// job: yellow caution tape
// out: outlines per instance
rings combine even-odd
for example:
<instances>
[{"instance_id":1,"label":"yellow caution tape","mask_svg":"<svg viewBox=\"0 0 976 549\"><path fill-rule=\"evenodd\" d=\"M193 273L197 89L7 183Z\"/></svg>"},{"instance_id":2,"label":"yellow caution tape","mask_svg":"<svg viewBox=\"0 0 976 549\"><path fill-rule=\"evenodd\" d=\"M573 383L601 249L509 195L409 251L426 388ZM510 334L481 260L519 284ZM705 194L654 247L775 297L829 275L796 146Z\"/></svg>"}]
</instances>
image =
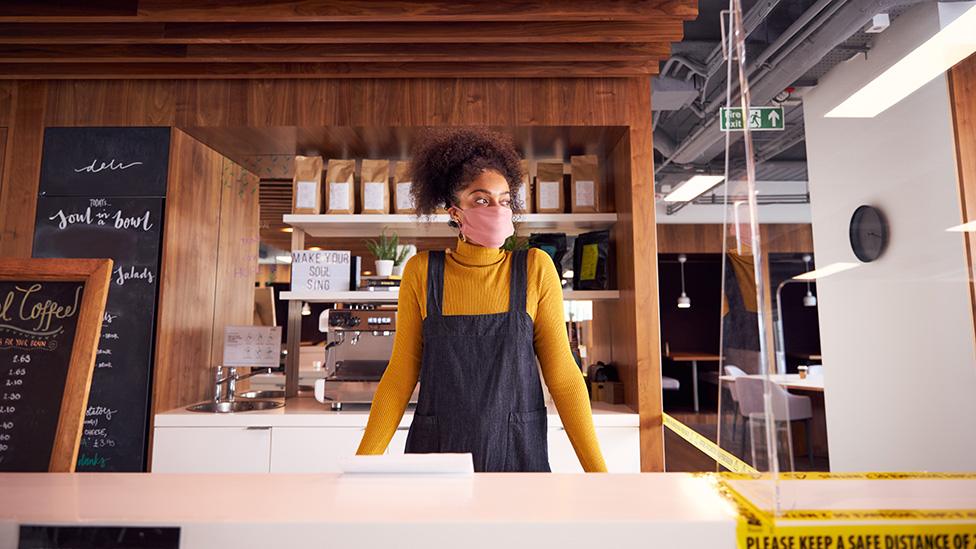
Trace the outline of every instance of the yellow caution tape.
<instances>
[{"instance_id":1,"label":"yellow caution tape","mask_svg":"<svg viewBox=\"0 0 976 549\"><path fill-rule=\"evenodd\" d=\"M729 500L738 509L737 540L739 549L976 549L976 510L925 510L794 511L784 512L777 519L769 512L758 508L724 481L719 481L717 487L718 492ZM874 524L782 524L776 521L874 521ZM717 478L732 476L724 473ZM896 520L903 523L883 522ZM923 521L936 522L927 524Z\"/></svg>"},{"instance_id":2,"label":"yellow caution tape","mask_svg":"<svg viewBox=\"0 0 976 549\"><path fill-rule=\"evenodd\" d=\"M737 531L737 540L739 549L976 549L976 524L883 524L783 526L771 524L763 524L758 526L748 525L740 521Z\"/></svg>"},{"instance_id":3,"label":"yellow caution tape","mask_svg":"<svg viewBox=\"0 0 976 549\"><path fill-rule=\"evenodd\" d=\"M915 480L919 479L926 480L976 480L976 473L909 472L857 472L847 473L841 472L837 473L827 472L781 472L775 477L781 480ZM760 473L758 477L753 474L747 474L724 472L719 474L725 479L738 480L753 480L759 478L769 479L773 476L769 473Z\"/></svg>"},{"instance_id":4,"label":"yellow caution tape","mask_svg":"<svg viewBox=\"0 0 976 549\"><path fill-rule=\"evenodd\" d=\"M976 474L972 473L913 472L881 472L851 473L809 472L789 472L780 474L780 478L786 480L901 480L918 479L937 480L941 479L952 480L969 480L976 479Z\"/></svg>"},{"instance_id":5,"label":"yellow caution tape","mask_svg":"<svg viewBox=\"0 0 976 549\"><path fill-rule=\"evenodd\" d=\"M754 478L761 473L748 464L688 426L665 413L663 413L663 425L688 442L693 446L713 459L719 464L730 471L749 476L745 478Z\"/></svg>"}]
</instances>

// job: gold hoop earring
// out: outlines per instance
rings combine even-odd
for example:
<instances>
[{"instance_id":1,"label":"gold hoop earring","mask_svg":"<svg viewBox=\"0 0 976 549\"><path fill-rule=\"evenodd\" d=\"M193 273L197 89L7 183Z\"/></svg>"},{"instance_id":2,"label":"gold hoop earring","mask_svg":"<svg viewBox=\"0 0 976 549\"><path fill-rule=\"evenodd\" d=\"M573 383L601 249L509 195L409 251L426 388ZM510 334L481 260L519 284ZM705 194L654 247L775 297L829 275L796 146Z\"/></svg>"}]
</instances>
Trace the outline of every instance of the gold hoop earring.
<instances>
[{"instance_id":1,"label":"gold hoop earring","mask_svg":"<svg viewBox=\"0 0 976 549\"><path fill-rule=\"evenodd\" d=\"M467 241L465 236L459 229L459 237L461 241L467 243Z\"/></svg>"}]
</instances>

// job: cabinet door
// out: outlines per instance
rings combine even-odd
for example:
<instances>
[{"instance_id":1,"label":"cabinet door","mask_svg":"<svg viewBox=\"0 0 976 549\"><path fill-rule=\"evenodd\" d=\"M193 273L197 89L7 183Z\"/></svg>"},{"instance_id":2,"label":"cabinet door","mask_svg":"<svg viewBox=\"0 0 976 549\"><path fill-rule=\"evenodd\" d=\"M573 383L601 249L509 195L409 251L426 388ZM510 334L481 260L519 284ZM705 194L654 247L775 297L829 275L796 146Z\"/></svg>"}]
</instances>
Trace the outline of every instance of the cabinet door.
<instances>
[{"instance_id":1,"label":"cabinet door","mask_svg":"<svg viewBox=\"0 0 976 549\"><path fill-rule=\"evenodd\" d=\"M405 447L408 430L408 427L399 427L395 432L393 437L385 453L395 455L401 455L405 453Z\"/></svg>"},{"instance_id":2,"label":"cabinet door","mask_svg":"<svg viewBox=\"0 0 976 549\"><path fill-rule=\"evenodd\" d=\"M362 437L364 429L357 427L277 427L272 430L271 473L306 473L339 472L339 463L343 458L354 455Z\"/></svg>"},{"instance_id":3,"label":"cabinet door","mask_svg":"<svg viewBox=\"0 0 976 549\"><path fill-rule=\"evenodd\" d=\"M608 427L595 430L609 472L614 473L640 473L640 450L639 429L635 427Z\"/></svg>"},{"instance_id":4,"label":"cabinet door","mask_svg":"<svg viewBox=\"0 0 976 549\"><path fill-rule=\"evenodd\" d=\"M582 473L583 471L581 466L566 432L563 428L557 427L548 429L548 447L550 467L551 471L555 473Z\"/></svg>"},{"instance_id":5,"label":"cabinet door","mask_svg":"<svg viewBox=\"0 0 976 549\"><path fill-rule=\"evenodd\" d=\"M205 473L267 473L270 468L271 431L269 427L192 427L188 428L162 427L154 429L152 472Z\"/></svg>"},{"instance_id":6,"label":"cabinet door","mask_svg":"<svg viewBox=\"0 0 976 549\"><path fill-rule=\"evenodd\" d=\"M596 428L597 438L609 472L614 473L623 473L640 472L640 459L639 432L638 428L618 427ZM579 473L584 472L565 430L561 427L549 429L548 434L548 443L550 467L553 472L564 473Z\"/></svg>"}]
</instances>

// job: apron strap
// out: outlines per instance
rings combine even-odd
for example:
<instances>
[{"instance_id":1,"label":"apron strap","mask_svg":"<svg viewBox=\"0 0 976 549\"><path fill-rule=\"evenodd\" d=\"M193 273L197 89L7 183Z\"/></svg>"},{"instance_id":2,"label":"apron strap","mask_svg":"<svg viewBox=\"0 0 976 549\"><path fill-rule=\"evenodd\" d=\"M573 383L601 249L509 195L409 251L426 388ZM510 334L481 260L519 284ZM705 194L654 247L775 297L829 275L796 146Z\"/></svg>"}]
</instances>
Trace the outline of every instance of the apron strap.
<instances>
[{"instance_id":1,"label":"apron strap","mask_svg":"<svg viewBox=\"0 0 976 549\"><path fill-rule=\"evenodd\" d=\"M426 303L427 316L442 316L442 307L445 254L443 250L431 251L428 254L428 262Z\"/></svg>"},{"instance_id":2,"label":"apron strap","mask_svg":"<svg viewBox=\"0 0 976 549\"><path fill-rule=\"evenodd\" d=\"M510 278L509 305L509 312L524 312L526 307L527 283L527 260L528 250L523 249L512 252L512 258Z\"/></svg>"}]
</instances>

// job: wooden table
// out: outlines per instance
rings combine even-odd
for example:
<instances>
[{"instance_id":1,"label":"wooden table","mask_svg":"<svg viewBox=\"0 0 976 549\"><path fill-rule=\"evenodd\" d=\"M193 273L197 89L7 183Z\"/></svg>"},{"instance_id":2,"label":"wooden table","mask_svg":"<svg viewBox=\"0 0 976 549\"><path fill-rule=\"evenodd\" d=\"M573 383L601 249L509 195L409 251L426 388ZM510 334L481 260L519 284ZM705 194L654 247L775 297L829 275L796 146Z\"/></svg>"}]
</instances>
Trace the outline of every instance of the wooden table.
<instances>
[{"instance_id":1,"label":"wooden table","mask_svg":"<svg viewBox=\"0 0 976 549\"><path fill-rule=\"evenodd\" d=\"M693 407L696 414L699 410L698 379L698 372L697 365L698 361L712 361L716 362L721 360L721 356L716 354L695 352L672 352L666 356L675 362L690 362L692 366L693 382L692 381L693 395Z\"/></svg>"},{"instance_id":2,"label":"wooden table","mask_svg":"<svg viewBox=\"0 0 976 549\"><path fill-rule=\"evenodd\" d=\"M813 375L808 375L805 379L801 379L799 374L771 374L769 377L772 382L782 386L787 389L818 392L822 393L824 390L824 385L823 376ZM722 375L719 380L730 382L736 380L735 376ZM754 379L763 379L764 376L756 374L750 374L742 377Z\"/></svg>"}]
</instances>

